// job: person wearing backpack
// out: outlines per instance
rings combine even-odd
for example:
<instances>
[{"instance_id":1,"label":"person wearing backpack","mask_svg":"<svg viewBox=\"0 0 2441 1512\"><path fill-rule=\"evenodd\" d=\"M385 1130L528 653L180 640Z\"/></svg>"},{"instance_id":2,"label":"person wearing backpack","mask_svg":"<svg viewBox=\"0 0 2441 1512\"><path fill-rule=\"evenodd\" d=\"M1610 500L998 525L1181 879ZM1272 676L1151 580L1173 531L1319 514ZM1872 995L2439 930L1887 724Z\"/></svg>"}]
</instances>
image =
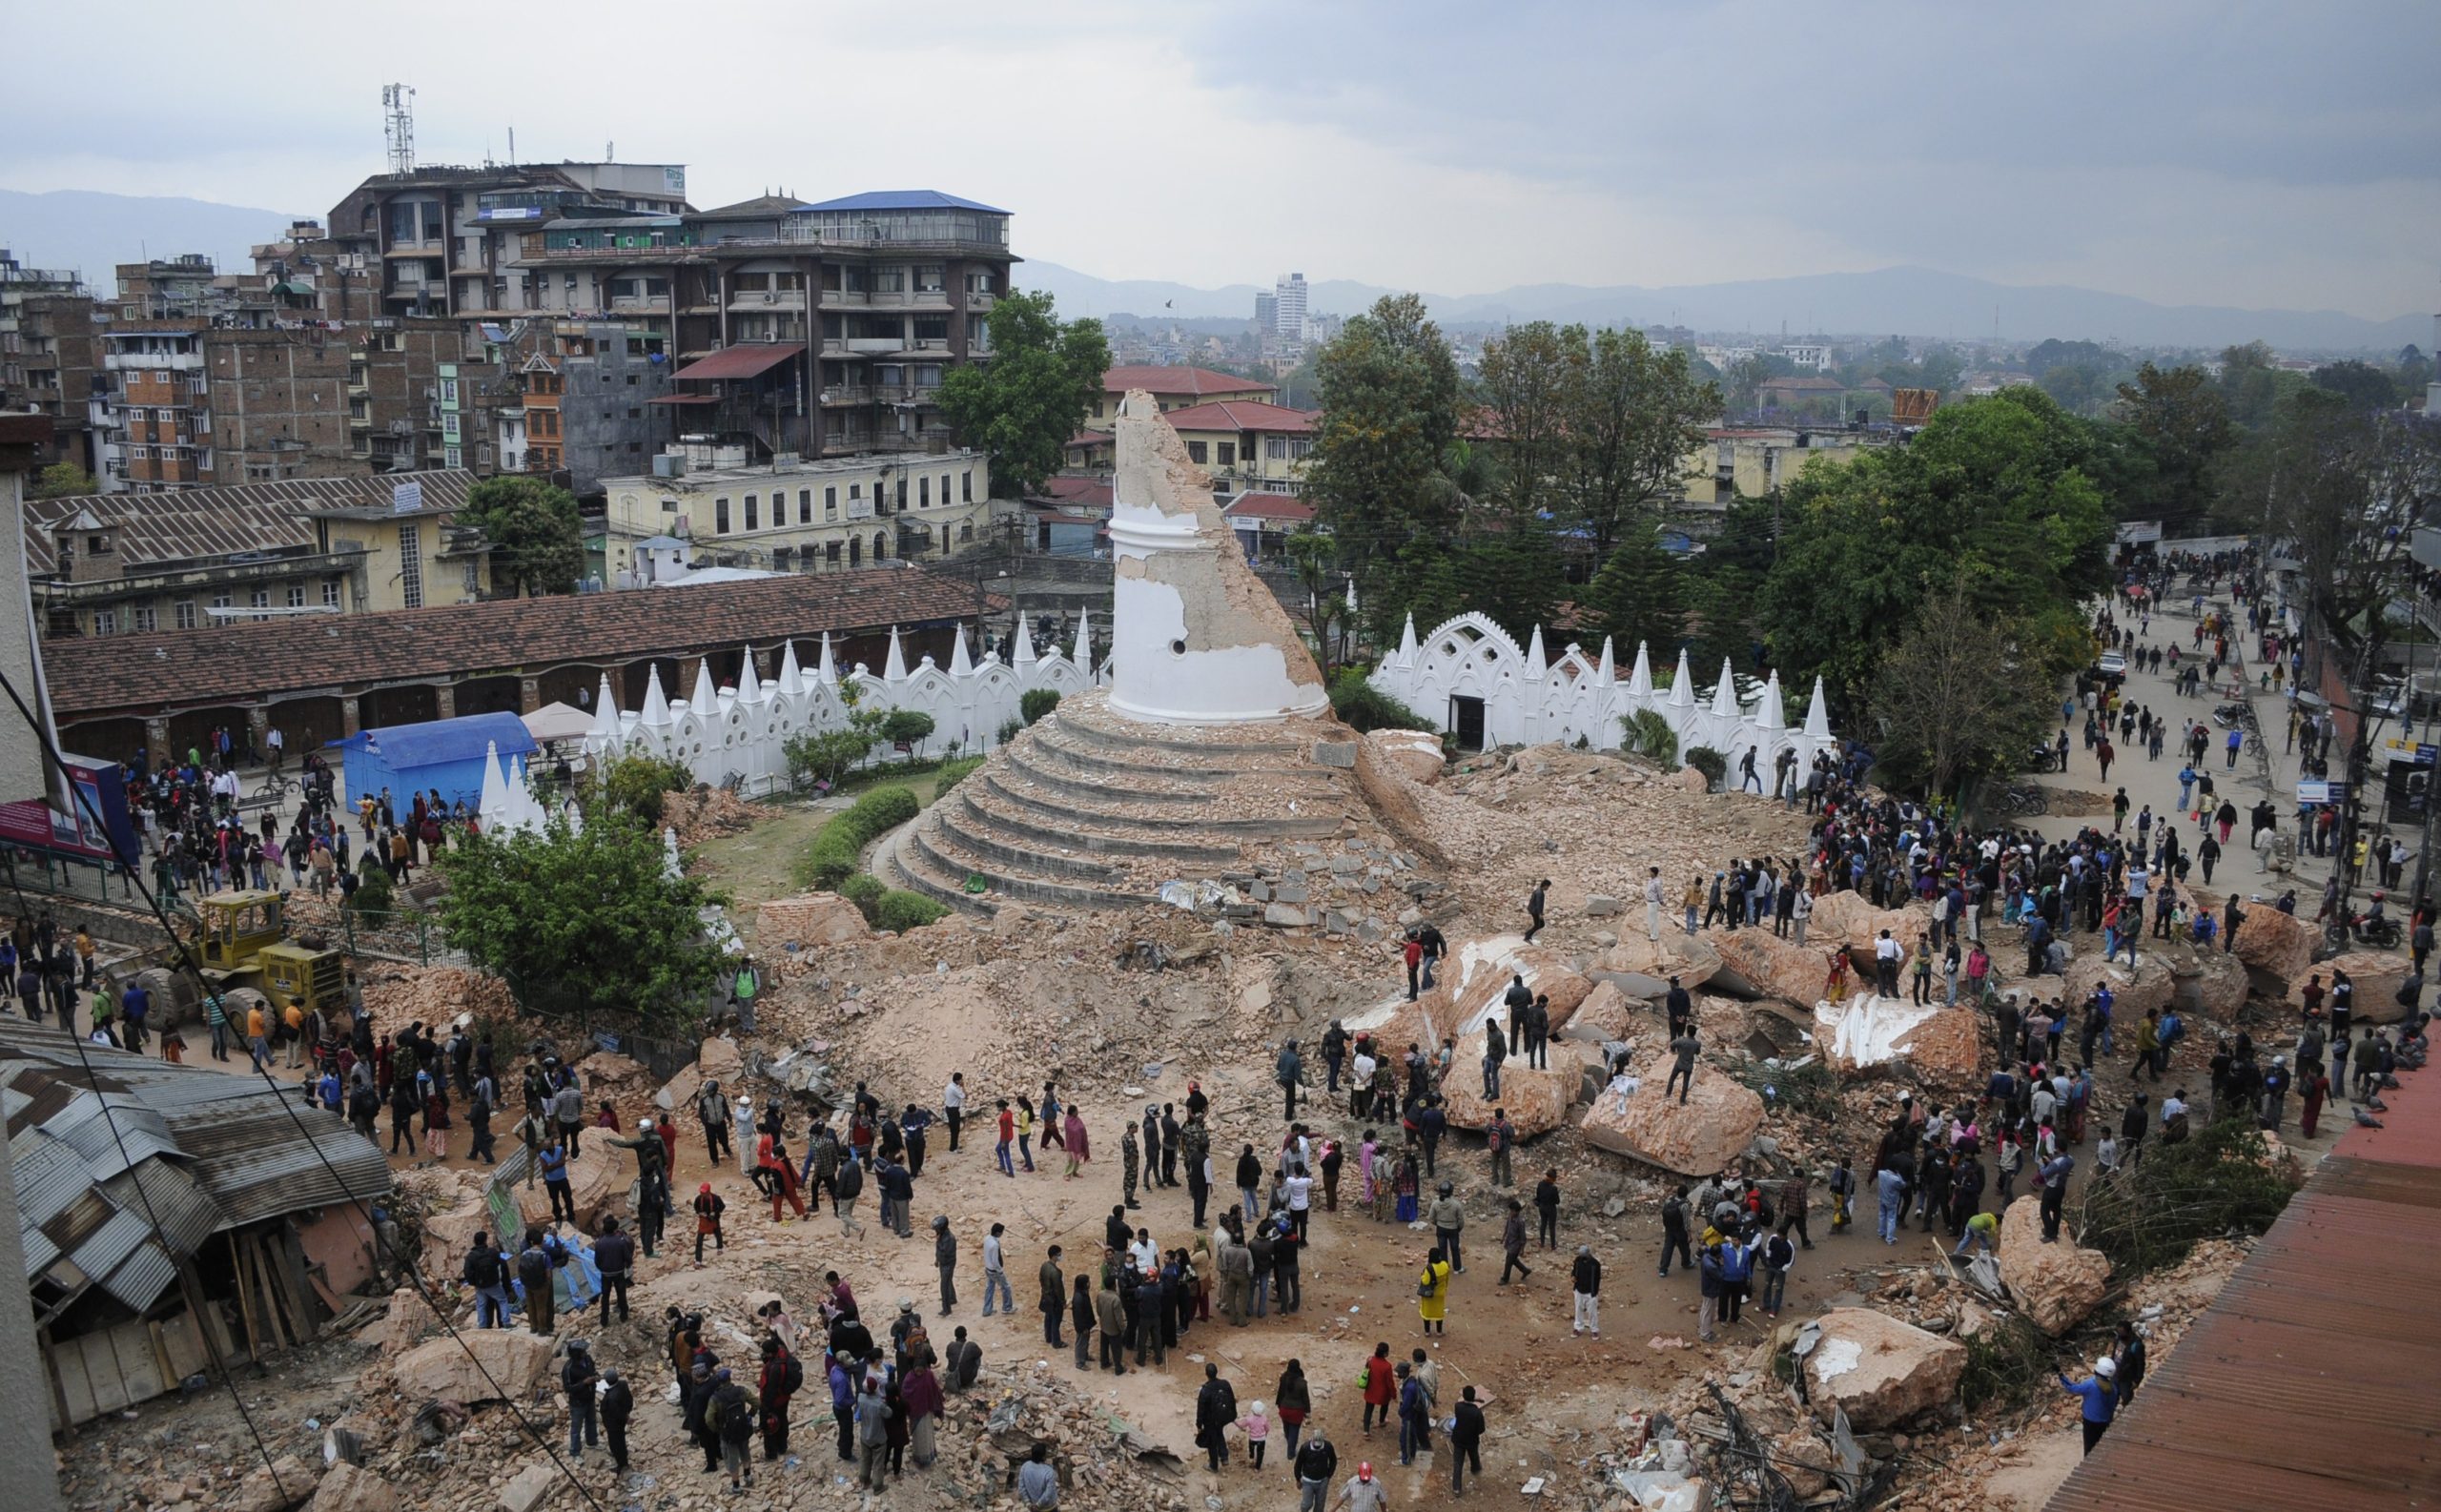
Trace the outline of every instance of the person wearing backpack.
<instances>
[{"instance_id":1,"label":"person wearing backpack","mask_svg":"<svg viewBox=\"0 0 2441 1512\"><path fill-rule=\"evenodd\" d=\"M552 1266L539 1229L529 1228L516 1261L517 1276L523 1292L523 1303L530 1330L535 1334L547 1337L554 1332L554 1302Z\"/></svg>"},{"instance_id":2,"label":"person wearing backpack","mask_svg":"<svg viewBox=\"0 0 2441 1512\"><path fill-rule=\"evenodd\" d=\"M803 1387L803 1366L797 1356L775 1336L767 1338L762 1346L762 1367L758 1384L762 1405L761 1423L765 1461L776 1461L788 1452L790 1428L789 1412L793 1395Z\"/></svg>"},{"instance_id":3,"label":"person wearing backpack","mask_svg":"<svg viewBox=\"0 0 2441 1512\"><path fill-rule=\"evenodd\" d=\"M506 1266L501 1253L490 1244L486 1234L478 1232L462 1268L462 1278L476 1292L479 1329L506 1327L511 1299L505 1287Z\"/></svg>"},{"instance_id":4,"label":"person wearing backpack","mask_svg":"<svg viewBox=\"0 0 2441 1512\"><path fill-rule=\"evenodd\" d=\"M753 1394L734 1380L729 1370L724 1366L714 1372L715 1384L708 1416L718 1440L722 1466L728 1470L732 1492L752 1484L750 1447L757 1426L757 1404Z\"/></svg>"},{"instance_id":5,"label":"person wearing backpack","mask_svg":"<svg viewBox=\"0 0 2441 1512\"><path fill-rule=\"evenodd\" d=\"M598 1373L585 1339L571 1339L566 1346L566 1359L561 1371L561 1381L569 1408L568 1446L570 1461L580 1461L583 1446L599 1446L596 1414L596 1383Z\"/></svg>"}]
</instances>

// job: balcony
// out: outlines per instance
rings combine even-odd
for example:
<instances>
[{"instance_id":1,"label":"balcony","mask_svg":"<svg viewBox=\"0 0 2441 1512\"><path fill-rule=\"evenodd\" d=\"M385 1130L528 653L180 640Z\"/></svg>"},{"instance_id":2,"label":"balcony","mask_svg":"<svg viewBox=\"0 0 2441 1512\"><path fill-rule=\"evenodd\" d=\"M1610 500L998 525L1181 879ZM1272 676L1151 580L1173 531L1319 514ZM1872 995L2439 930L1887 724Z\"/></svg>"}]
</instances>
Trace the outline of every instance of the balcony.
<instances>
[{"instance_id":1,"label":"balcony","mask_svg":"<svg viewBox=\"0 0 2441 1512\"><path fill-rule=\"evenodd\" d=\"M610 300L608 308L612 314L669 315L672 301L667 295L658 296L615 296Z\"/></svg>"},{"instance_id":2,"label":"balcony","mask_svg":"<svg viewBox=\"0 0 2441 1512\"><path fill-rule=\"evenodd\" d=\"M800 289L782 290L747 290L731 291L728 296L728 308L733 311L748 311L767 309L802 312L805 308L805 293Z\"/></svg>"},{"instance_id":3,"label":"balcony","mask_svg":"<svg viewBox=\"0 0 2441 1512\"><path fill-rule=\"evenodd\" d=\"M825 405L863 405L874 402L878 391L869 385L834 385L822 389L819 400Z\"/></svg>"}]
</instances>

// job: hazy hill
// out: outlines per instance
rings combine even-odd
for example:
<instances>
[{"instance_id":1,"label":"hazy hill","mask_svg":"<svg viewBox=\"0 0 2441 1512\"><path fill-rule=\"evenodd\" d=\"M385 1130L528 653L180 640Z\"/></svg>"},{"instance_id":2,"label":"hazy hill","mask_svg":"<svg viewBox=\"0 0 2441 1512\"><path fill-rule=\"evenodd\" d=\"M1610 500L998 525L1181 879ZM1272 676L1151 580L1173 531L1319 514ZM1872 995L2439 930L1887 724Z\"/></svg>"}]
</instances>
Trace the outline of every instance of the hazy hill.
<instances>
[{"instance_id":1,"label":"hazy hill","mask_svg":"<svg viewBox=\"0 0 2441 1512\"><path fill-rule=\"evenodd\" d=\"M10 247L21 264L33 267L77 269L97 293L111 293L115 264L190 253L205 253L222 272L249 271L251 246L276 239L297 216L280 212L225 205L189 198L135 196L79 191L32 194L0 189L0 246Z\"/></svg>"}]
</instances>

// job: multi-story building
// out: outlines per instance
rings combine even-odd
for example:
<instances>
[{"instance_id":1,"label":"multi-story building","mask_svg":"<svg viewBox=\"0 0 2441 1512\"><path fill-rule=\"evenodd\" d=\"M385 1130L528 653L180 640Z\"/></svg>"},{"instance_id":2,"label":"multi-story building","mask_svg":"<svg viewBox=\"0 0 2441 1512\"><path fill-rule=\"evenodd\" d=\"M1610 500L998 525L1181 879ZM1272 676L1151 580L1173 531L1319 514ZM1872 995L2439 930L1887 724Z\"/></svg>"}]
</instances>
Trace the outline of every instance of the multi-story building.
<instances>
[{"instance_id":1,"label":"multi-story building","mask_svg":"<svg viewBox=\"0 0 2441 1512\"><path fill-rule=\"evenodd\" d=\"M1167 411L1168 419L1184 443L1190 459L1205 468L1212 478L1216 494L1225 498L1248 491L1291 496L1301 493L1318 414L1252 400L1219 400Z\"/></svg>"},{"instance_id":2,"label":"multi-story building","mask_svg":"<svg viewBox=\"0 0 2441 1512\"><path fill-rule=\"evenodd\" d=\"M673 387L664 336L654 331L611 321L524 321L503 346L502 358L523 403L501 410L498 422L500 470L544 475L583 497L596 494L605 477L637 472L673 437L673 417L687 408L663 402Z\"/></svg>"},{"instance_id":3,"label":"multi-story building","mask_svg":"<svg viewBox=\"0 0 2441 1512\"><path fill-rule=\"evenodd\" d=\"M1827 343L1815 342L1785 343L1778 353L1799 370L1816 372L1828 372L1834 364L1833 350Z\"/></svg>"},{"instance_id":4,"label":"multi-story building","mask_svg":"<svg viewBox=\"0 0 2441 1512\"><path fill-rule=\"evenodd\" d=\"M1245 402L1269 404L1278 394L1274 384L1195 366L1120 365L1106 370L1102 385L1103 392L1083 423L1088 429L1106 432L1114 428L1120 402L1131 390L1141 389L1152 395L1162 412L1217 402Z\"/></svg>"},{"instance_id":5,"label":"multi-story building","mask_svg":"<svg viewBox=\"0 0 2441 1512\"><path fill-rule=\"evenodd\" d=\"M0 248L0 409L30 410L49 416L53 423L47 438L34 445L40 466L65 460L90 470L93 465L87 441L88 399L98 359L93 337L93 306L75 272L24 267L6 248Z\"/></svg>"},{"instance_id":6,"label":"multi-story building","mask_svg":"<svg viewBox=\"0 0 2441 1512\"><path fill-rule=\"evenodd\" d=\"M700 213L562 216L528 234L518 266L530 275L544 308L567 317L604 317L665 333L681 392L665 398L684 411L683 431L737 439L760 457L834 457L874 450L909 450L945 444L950 435L933 399L948 370L988 357L987 313L1009 287L1009 213L934 191L870 193L810 204L776 194Z\"/></svg>"},{"instance_id":7,"label":"multi-story building","mask_svg":"<svg viewBox=\"0 0 2441 1512\"><path fill-rule=\"evenodd\" d=\"M570 163L430 168L371 176L333 210L327 226L332 256L340 259L338 271L362 277L366 297L379 315L485 318L520 315L546 307L537 270L521 264L526 233L547 222L586 215L669 215L687 211L684 166L667 164ZM342 301L347 279L333 279Z\"/></svg>"},{"instance_id":8,"label":"multi-story building","mask_svg":"<svg viewBox=\"0 0 2441 1512\"><path fill-rule=\"evenodd\" d=\"M645 541L677 540L692 545L692 566L721 565L799 572L839 570L898 560L938 560L984 536L991 519L989 460L984 453L962 449L756 464L746 444L685 439L658 457L648 474L604 479L599 519L588 521L589 567L610 583L638 569Z\"/></svg>"},{"instance_id":9,"label":"multi-story building","mask_svg":"<svg viewBox=\"0 0 2441 1512\"><path fill-rule=\"evenodd\" d=\"M1258 336L1276 336L1278 332L1278 300L1275 292L1258 291L1255 296L1255 326Z\"/></svg>"},{"instance_id":10,"label":"multi-story building","mask_svg":"<svg viewBox=\"0 0 2441 1512\"><path fill-rule=\"evenodd\" d=\"M1275 334L1291 340L1302 340L1305 338L1308 309L1307 284L1302 272L1282 275L1275 287Z\"/></svg>"},{"instance_id":11,"label":"multi-story building","mask_svg":"<svg viewBox=\"0 0 2441 1512\"><path fill-rule=\"evenodd\" d=\"M426 472L391 479L325 479L195 489L145 498L118 495L30 501L25 507L25 560L47 636L104 636L165 630L197 630L236 622L468 603L488 594L487 545L477 529L456 523L474 479L468 473Z\"/></svg>"}]
</instances>

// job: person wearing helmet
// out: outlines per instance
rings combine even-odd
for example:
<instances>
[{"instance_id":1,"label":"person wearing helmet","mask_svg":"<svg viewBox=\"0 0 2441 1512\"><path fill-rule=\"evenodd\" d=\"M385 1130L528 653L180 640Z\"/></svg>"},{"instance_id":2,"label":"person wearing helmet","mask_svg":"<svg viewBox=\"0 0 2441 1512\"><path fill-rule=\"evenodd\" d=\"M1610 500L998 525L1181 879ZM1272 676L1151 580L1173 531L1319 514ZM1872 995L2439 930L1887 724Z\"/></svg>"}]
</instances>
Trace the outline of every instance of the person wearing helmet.
<instances>
[{"instance_id":1,"label":"person wearing helmet","mask_svg":"<svg viewBox=\"0 0 2441 1512\"><path fill-rule=\"evenodd\" d=\"M1430 1205L1429 1217L1435 1233L1439 1253L1446 1257L1452 1269L1463 1275L1460 1242L1465 1220L1463 1206L1455 1197L1452 1183L1445 1180L1438 1184L1436 1200Z\"/></svg>"},{"instance_id":2,"label":"person wearing helmet","mask_svg":"<svg viewBox=\"0 0 2441 1512\"><path fill-rule=\"evenodd\" d=\"M2085 1379L2073 1381L2062 1373L2057 1378L2068 1393L2081 1399L2084 1454L2089 1455L2112 1422L2116 1408L2114 1379L2118 1368L2113 1358L2105 1356L2094 1360L2092 1375Z\"/></svg>"},{"instance_id":3,"label":"person wearing helmet","mask_svg":"<svg viewBox=\"0 0 2441 1512\"><path fill-rule=\"evenodd\" d=\"M1382 1482L1375 1476L1371 1461L1361 1461L1355 1476L1343 1484L1340 1494L1333 1503L1333 1512L1343 1508L1349 1512L1387 1512L1386 1493Z\"/></svg>"}]
</instances>

